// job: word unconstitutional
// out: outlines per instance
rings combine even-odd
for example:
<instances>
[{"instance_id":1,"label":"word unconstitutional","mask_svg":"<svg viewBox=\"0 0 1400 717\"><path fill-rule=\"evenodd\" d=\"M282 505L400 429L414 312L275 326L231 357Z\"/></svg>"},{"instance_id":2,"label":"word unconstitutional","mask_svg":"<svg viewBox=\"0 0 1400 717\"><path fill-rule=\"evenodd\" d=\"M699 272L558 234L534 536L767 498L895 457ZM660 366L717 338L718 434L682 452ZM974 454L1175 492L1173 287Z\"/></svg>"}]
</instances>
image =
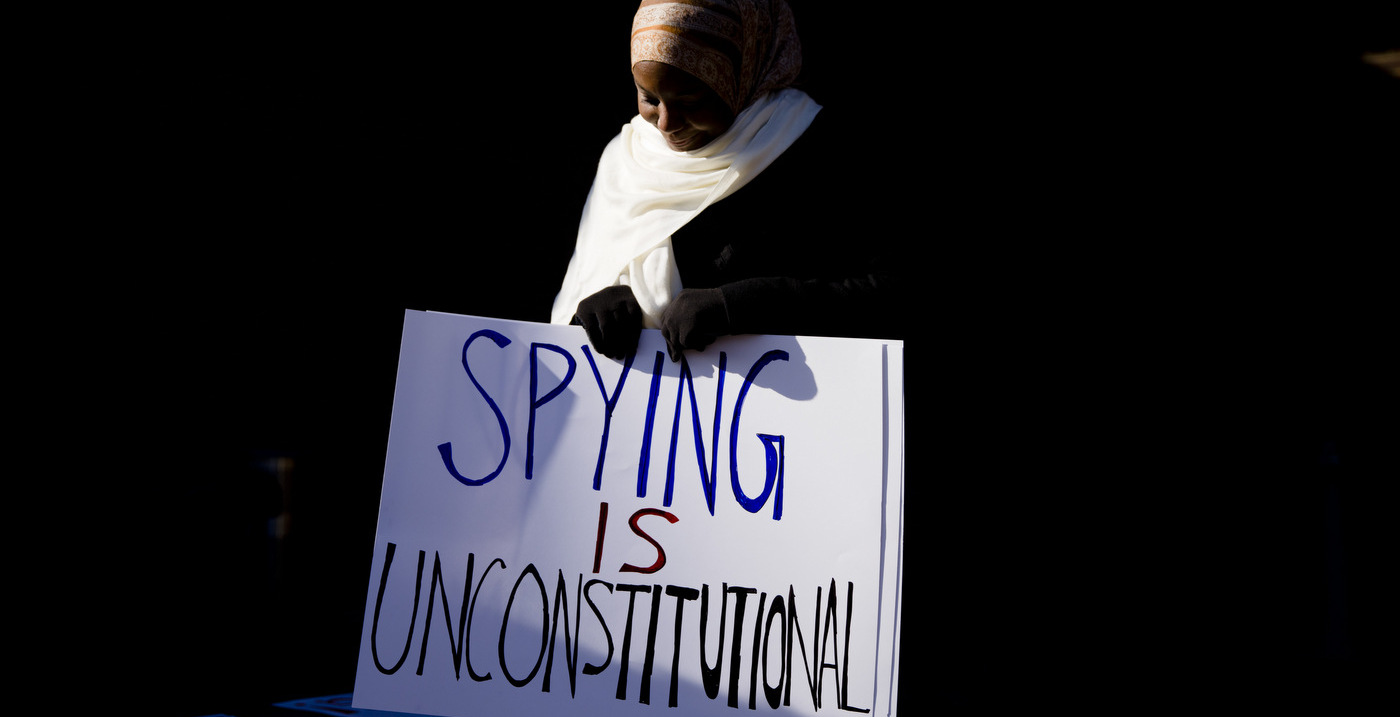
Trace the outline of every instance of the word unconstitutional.
<instances>
[{"instance_id":1,"label":"word unconstitutional","mask_svg":"<svg viewBox=\"0 0 1400 717\"><path fill-rule=\"evenodd\" d=\"M788 352L772 349L758 358L748 371L733 403L728 447L730 480L736 502L751 513L758 513L772 498L772 518L780 521L783 509L783 457L784 435L756 434L764 448L766 470L762 491L756 496L747 495L739 480L738 449L743 403L758 374L772 362L789 360ZM692 435L701 481L711 516L715 513L717 462L727 356L721 351L715 385L713 426L708 467L693 378L688 363L682 358L671 431L663 505L670 507L674 492L676 460L684 399L689 398ZM533 479L536 416L566 389L575 376L578 361L566 350L558 345L535 342L529 347L530 385L524 478ZM468 350L482 337L504 350L512 341L497 331L482 328L464 342L460 360L467 375L495 416L503 443L501 460L494 470L478 479L466 476L458 469L450 440L437 446L443 465L450 476L465 486L481 486L501 476L512 448L510 425L497 403L473 373ZM588 362L603 400L604 417L592 489L600 491L614 410L636 356L628 356L615 386L609 391L587 344L580 349ZM658 350L651 376L637 477L637 497L646 496L654 429L666 355ZM558 384L542 394L539 378L540 351L555 353L566 359L567 371Z\"/></svg>"},{"instance_id":2,"label":"word unconstitutional","mask_svg":"<svg viewBox=\"0 0 1400 717\"><path fill-rule=\"evenodd\" d=\"M572 591L573 617L570 621L570 585L558 570L552 605L546 581L532 562L519 571L502 612L484 618L476 614L481 590L494 569L508 570L501 558L490 560L473 587L475 555L470 553L455 621L439 554L435 552L427 592L422 592L427 551L418 550L411 616L395 616L385 623L408 626L401 651L386 658L380 649L381 622L386 590L405 590L410 581L390 578L397 545L391 541L386 548L370 632L370 648L379 673L394 676L408 663L416 635L419 643L416 674L422 677L426 662L450 659L458 683L467 685L495 680L494 669L514 688L525 688L538 679L541 692L552 692L557 651L567 672L570 699L576 698L580 671L584 677L604 675L610 668L616 671L615 699L628 700L634 630L644 634L641 676L636 681L638 703L651 704L653 669L665 670L666 656L657 654L658 631L664 623L662 604L669 601L674 612L667 707L678 707L680 676L692 665L709 700L718 700L728 658L726 706L738 708L742 691L751 710L763 703L773 710L792 705L795 683L800 704L809 699L812 709L823 710L826 692L835 691L835 710L868 714L871 709L853 706L849 674L854 585L848 582L842 597L833 578L825 594L819 585L811 602L802 605L792 585L784 595L725 583L719 587L616 583L579 576ZM516 621L543 620L537 648L510 657L507 636L513 612L524 615ZM586 603L591 627L602 629L607 649L598 665L585 660L580 669L579 638ZM473 663L472 628L499 629L495 661ZM442 605L447 633L430 652L430 636L436 602ZM617 600L626 600L626 617L618 645L604 612L618 614ZM690 649L699 649L698 665L681 656L691 634ZM812 610L811 632L804 632L798 611ZM650 597L644 617L637 617L637 601ZM426 614L419 629L418 619L421 597L426 597ZM711 612L719 601L717 631ZM753 618L745 617L756 599ZM464 666L470 682L461 681ZM519 669L534 660L528 672ZM698 619L686 609L698 610Z\"/></svg>"}]
</instances>

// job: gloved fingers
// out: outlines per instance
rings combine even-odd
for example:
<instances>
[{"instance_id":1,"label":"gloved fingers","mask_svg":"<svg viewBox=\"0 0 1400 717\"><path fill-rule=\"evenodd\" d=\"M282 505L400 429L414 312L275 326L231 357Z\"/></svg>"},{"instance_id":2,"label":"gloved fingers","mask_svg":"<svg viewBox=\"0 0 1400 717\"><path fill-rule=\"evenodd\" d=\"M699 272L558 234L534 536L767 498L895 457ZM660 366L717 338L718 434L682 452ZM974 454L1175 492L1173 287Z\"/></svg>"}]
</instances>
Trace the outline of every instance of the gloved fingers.
<instances>
[{"instance_id":1,"label":"gloved fingers","mask_svg":"<svg viewBox=\"0 0 1400 717\"><path fill-rule=\"evenodd\" d=\"M612 359L622 359L635 350L641 332L641 318L625 312L613 312L607 314L590 316L582 322L591 345L600 353Z\"/></svg>"},{"instance_id":2,"label":"gloved fingers","mask_svg":"<svg viewBox=\"0 0 1400 717\"><path fill-rule=\"evenodd\" d=\"M597 351L610 358L623 359L635 350L642 326L642 312L630 288L625 286L616 286L603 289L580 302L576 315L579 324L583 326L590 342Z\"/></svg>"},{"instance_id":3,"label":"gloved fingers","mask_svg":"<svg viewBox=\"0 0 1400 717\"><path fill-rule=\"evenodd\" d=\"M678 362L684 347L680 338L680 332L676 316L672 310L675 306L674 302L663 311L660 325L660 329L667 348L668 356L672 362Z\"/></svg>"},{"instance_id":4,"label":"gloved fingers","mask_svg":"<svg viewBox=\"0 0 1400 717\"><path fill-rule=\"evenodd\" d=\"M668 341L668 352L673 362L678 362L684 350L702 351L712 343L716 337L702 334L691 333L673 341Z\"/></svg>"},{"instance_id":5,"label":"gloved fingers","mask_svg":"<svg viewBox=\"0 0 1400 717\"><path fill-rule=\"evenodd\" d=\"M642 320L640 312L633 314L624 312L613 316L607 324L608 330L599 349L605 356L613 359L620 360L635 351L639 340L642 326Z\"/></svg>"},{"instance_id":6,"label":"gloved fingers","mask_svg":"<svg viewBox=\"0 0 1400 717\"><path fill-rule=\"evenodd\" d=\"M689 350L702 351L717 338L711 332L707 331L690 317L675 326L675 338L673 343L680 350Z\"/></svg>"},{"instance_id":7,"label":"gloved fingers","mask_svg":"<svg viewBox=\"0 0 1400 717\"><path fill-rule=\"evenodd\" d=\"M581 313L576 315L576 321L584 328L590 344L597 350L601 351L601 347L604 343L604 338L599 319L595 314L585 314Z\"/></svg>"},{"instance_id":8,"label":"gloved fingers","mask_svg":"<svg viewBox=\"0 0 1400 717\"><path fill-rule=\"evenodd\" d=\"M684 290L676 297L663 313L661 326L671 360L678 361L683 350L703 350L727 330L728 322L722 296L717 289Z\"/></svg>"},{"instance_id":9,"label":"gloved fingers","mask_svg":"<svg viewBox=\"0 0 1400 717\"><path fill-rule=\"evenodd\" d=\"M663 325L662 333L667 347L668 356L672 362L679 362L684 346L677 334L674 326Z\"/></svg>"}]
</instances>

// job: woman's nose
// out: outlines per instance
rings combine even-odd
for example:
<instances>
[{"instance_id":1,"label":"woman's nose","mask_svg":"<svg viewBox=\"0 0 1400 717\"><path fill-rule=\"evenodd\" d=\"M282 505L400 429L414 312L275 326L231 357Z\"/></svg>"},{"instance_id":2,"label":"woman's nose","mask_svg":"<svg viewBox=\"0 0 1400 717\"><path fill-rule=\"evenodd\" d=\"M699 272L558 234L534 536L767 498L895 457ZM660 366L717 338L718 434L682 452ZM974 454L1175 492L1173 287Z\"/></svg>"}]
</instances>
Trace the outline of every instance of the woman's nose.
<instances>
[{"instance_id":1,"label":"woman's nose","mask_svg":"<svg viewBox=\"0 0 1400 717\"><path fill-rule=\"evenodd\" d=\"M658 120L656 125L658 129L665 133L671 133L682 129L685 125L685 119L683 113L678 111L664 103L660 104Z\"/></svg>"}]
</instances>

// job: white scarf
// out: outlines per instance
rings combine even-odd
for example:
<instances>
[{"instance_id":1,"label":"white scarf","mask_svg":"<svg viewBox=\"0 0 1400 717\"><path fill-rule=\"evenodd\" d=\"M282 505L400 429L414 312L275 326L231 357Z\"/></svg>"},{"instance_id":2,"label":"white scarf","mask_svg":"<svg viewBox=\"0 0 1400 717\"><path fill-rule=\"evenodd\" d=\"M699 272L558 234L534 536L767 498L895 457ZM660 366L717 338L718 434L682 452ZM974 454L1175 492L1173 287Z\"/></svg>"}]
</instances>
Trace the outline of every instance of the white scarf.
<instances>
[{"instance_id":1,"label":"white scarf","mask_svg":"<svg viewBox=\"0 0 1400 717\"><path fill-rule=\"evenodd\" d=\"M551 313L551 323L570 324L580 301L607 286L630 285L643 311L645 328L658 328L661 314L683 285L671 251L671 235L704 209L736 191L761 172L805 131L821 107L804 92L790 88L765 95L740 112L726 132L696 151L681 152L669 149L661 132L638 115L606 146L582 213L576 246Z\"/></svg>"}]
</instances>

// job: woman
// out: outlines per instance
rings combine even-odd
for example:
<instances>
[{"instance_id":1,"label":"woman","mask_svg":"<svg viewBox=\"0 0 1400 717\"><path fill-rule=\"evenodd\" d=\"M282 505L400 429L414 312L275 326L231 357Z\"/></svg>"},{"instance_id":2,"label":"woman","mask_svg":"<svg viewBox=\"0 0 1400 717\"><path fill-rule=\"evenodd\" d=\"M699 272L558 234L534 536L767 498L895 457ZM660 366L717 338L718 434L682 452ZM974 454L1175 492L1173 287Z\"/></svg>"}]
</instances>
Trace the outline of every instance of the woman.
<instances>
[{"instance_id":1,"label":"woman","mask_svg":"<svg viewBox=\"0 0 1400 717\"><path fill-rule=\"evenodd\" d=\"M863 204L836 180L853 178L838 123L805 92L793 86L801 68L801 49L791 11L784 0L728 0L701 5L644 0L633 18L631 58L639 112L605 148L581 220L576 246L551 315L553 323L581 323L597 351L618 359L634 352L642 328L661 329L673 361L686 349L701 350L719 336L744 333L888 335L886 307L896 289L892 273L881 268L873 241L851 241ZM820 245L834 235L845 240L836 252ZM854 181L868 189L873 183L856 173Z\"/></svg>"}]
</instances>

